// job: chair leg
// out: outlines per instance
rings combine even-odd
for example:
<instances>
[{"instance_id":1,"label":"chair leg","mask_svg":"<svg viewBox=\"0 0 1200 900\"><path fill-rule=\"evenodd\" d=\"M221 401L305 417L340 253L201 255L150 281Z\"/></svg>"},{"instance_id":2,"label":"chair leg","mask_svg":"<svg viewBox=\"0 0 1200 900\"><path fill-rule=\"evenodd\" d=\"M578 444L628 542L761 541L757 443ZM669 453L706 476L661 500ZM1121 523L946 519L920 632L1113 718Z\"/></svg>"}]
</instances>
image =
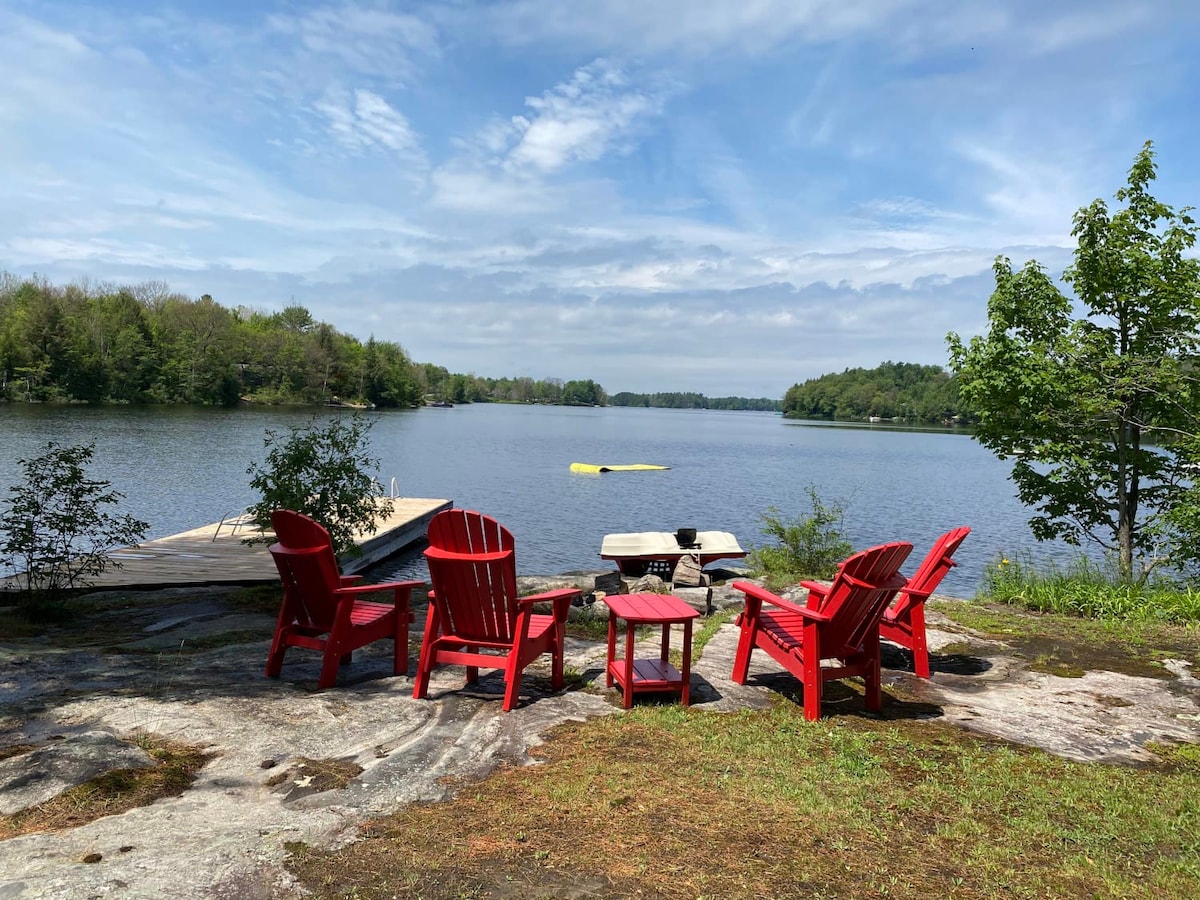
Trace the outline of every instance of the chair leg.
<instances>
[{"instance_id":1,"label":"chair leg","mask_svg":"<svg viewBox=\"0 0 1200 900\"><path fill-rule=\"evenodd\" d=\"M557 622L555 626L555 640L552 649L552 688L557 691L565 686L564 667L565 645L565 622Z\"/></svg>"},{"instance_id":2,"label":"chair leg","mask_svg":"<svg viewBox=\"0 0 1200 900\"><path fill-rule=\"evenodd\" d=\"M427 697L431 671L436 659L435 643L439 629L438 618L435 605L430 604L427 614L424 634L418 660L417 670L414 682L413 699L423 699Z\"/></svg>"},{"instance_id":3,"label":"chair leg","mask_svg":"<svg viewBox=\"0 0 1200 900\"><path fill-rule=\"evenodd\" d=\"M333 635L330 635L324 651L322 667L318 682L318 689L326 689L333 686L336 682L338 671L343 655L338 652L338 646L333 643Z\"/></svg>"},{"instance_id":4,"label":"chair leg","mask_svg":"<svg viewBox=\"0 0 1200 900\"><path fill-rule=\"evenodd\" d=\"M519 701L520 684L524 669L538 653L530 654L528 642L531 624L531 614L527 607L522 607L518 613L514 628L515 636L514 643L507 656L505 668L505 676L506 688L503 709L508 712L515 708Z\"/></svg>"},{"instance_id":5,"label":"chair leg","mask_svg":"<svg viewBox=\"0 0 1200 900\"><path fill-rule=\"evenodd\" d=\"M803 627L802 674L804 718L810 722L820 719L823 688L823 678L821 670L821 657L818 633L815 623L806 622Z\"/></svg>"},{"instance_id":6,"label":"chair leg","mask_svg":"<svg viewBox=\"0 0 1200 900\"><path fill-rule=\"evenodd\" d=\"M930 673L928 648L923 609L923 604L911 610L911 649L913 654L915 674L919 677L929 679Z\"/></svg>"},{"instance_id":7,"label":"chair leg","mask_svg":"<svg viewBox=\"0 0 1200 900\"><path fill-rule=\"evenodd\" d=\"M520 647L516 646L509 652L505 669L505 680L506 686L503 710L507 712L515 708L519 702L519 694L523 668L521 661Z\"/></svg>"},{"instance_id":8,"label":"chair leg","mask_svg":"<svg viewBox=\"0 0 1200 900\"><path fill-rule=\"evenodd\" d=\"M277 678L280 676L285 652L287 648L286 637L286 632L284 628L277 628L268 657L265 672L265 676Z\"/></svg>"},{"instance_id":9,"label":"chair leg","mask_svg":"<svg viewBox=\"0 0 1200 900\"><path fill-rule=\"evenodd\" d=\"M741 626L741 631L733 665L732 680L739 684L745 684L748 676L748 669L752 652L754 648L757 626L755 620L744 616Z\"/></svg>"},{"instance_id":10,"label":"chair leg","mask_svg":"<svg viewBox=\"0 0 1200 900\"><path fill-rule=\"evenodd\" d=\"M865 690L865 707L871 711L879 711L882 707L880 643L878 631L873 629L864 643L864 652L868 658L867 667L863 675Z\"/></svg>"},{"instance_id":11,"label":"chair leg","mask_svg":"<svg viewBox=\"0 0 1200 900\"><path fill-rule=\"evenodd\" d=\"M396 627L394 639L394 674L401 675L407 675L409 671L409 656L408 649L411 623L413 618L410 605L410 597L406 594L403 605L398 607L395 613L396 619Z\"/></svg>"},{"instance_id":12,"label":"chair leg","mask_svg":"<svg viewBox=\"0 0 1200 900\"><path fill-rule=\"evenodd\" d=\"M282 602L272 643L268 656L265 672L266 677L279 677L287 644L286 640L289 627L292 622L291 611L286 596Z\"/></svg>"}]
</instances>

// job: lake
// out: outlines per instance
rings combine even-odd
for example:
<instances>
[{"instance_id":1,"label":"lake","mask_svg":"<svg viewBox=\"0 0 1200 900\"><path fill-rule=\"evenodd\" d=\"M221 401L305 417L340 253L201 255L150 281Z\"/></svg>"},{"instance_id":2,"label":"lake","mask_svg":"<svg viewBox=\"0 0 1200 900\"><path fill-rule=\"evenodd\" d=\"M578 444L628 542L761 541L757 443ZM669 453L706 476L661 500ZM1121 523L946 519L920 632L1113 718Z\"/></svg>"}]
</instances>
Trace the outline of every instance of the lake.
<instances>
[{"instance_id":1,"label":"lake","mask_svg":"<svg viewBox=\"0 0 1200 900\"><path fill-rule=\"evenodd\" d=\"M1029 514L1016 500L1007 467L963 433L791 421L767 413L627 408L581 408L482 404L440 409L371 412L371 454L380 460L379 480L386 487L394 477L402 495L439 498L495 516L515 533L519 572L530 575L610 568L598 555L605 533L673 530L682 527L733 532L744 547L763 542L760 514L773 505L789 519L809 512L806 488L813 484L823 500L843 503L847 535L857 549L896 538L914 542L914 565L943 530L965 523L974 530L956 556L961 566L944 582L947 592L972 595L989 561L1023 547L1041 556L1062 556L1063 548L1036 546L1025 524ZM19 480L18 458L39 454L50 439L67 445L95 441L93 476L109 481L126 496L121 508L151 523L147 537L160 537L216 521L255 502L246 467L263 459L266 430L283 431L344 413L293 409L97 408L0 404L0 490ZM648 463L670 466L670 470L582 475L569 472L570 462L609 464ZM423 560L414 552L391 563L386 574L425 578Z\"/></svg>"}]
</instances>

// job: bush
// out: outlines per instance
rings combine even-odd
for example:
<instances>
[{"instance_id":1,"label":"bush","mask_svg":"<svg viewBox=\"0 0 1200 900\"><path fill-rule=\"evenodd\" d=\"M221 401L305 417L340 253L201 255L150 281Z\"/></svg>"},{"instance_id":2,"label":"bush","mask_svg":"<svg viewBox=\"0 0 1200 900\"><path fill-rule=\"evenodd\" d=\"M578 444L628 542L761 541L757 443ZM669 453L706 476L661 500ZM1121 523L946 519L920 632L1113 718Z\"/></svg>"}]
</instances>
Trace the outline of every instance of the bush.
<instances>
[{"instance_id":1,"label":"bush","mask_svg":"<svg viewBox=\"0 0 1200 900\"><path fill-rule=\"evenodd\" d=\"M751 548L748 563L760 574L775 582L790 582L808 578L828 579L834 575L839 564L852 553L852 544L844 538L844 509L839 502L825 503L811 484L806 490L811 506L811 514L790 521L783 519L779 510L772 505L762 516L764 535L773 539L775 543Z\"/></svg>"},{"instance_id":2,"label":"bush","mask_svg":"<svg viewBox=\"0 0 1200 900\"><path fill-rule=\"evenodd\" d=\"M368 454L367 441L372 423L358 416L334 419L322 427L315 420L304 428L291 428L286 435L267 429L264 441L267 453L264 465L251 464L247 471L252 477L250 486L261 493L262 500L249 508L259 526L269 530L271 514L276 508L290 509L308 516L323 525L330 535L337 556L362 554L354 540L356 534L374 534L379 520L390 500L375 495L377 483L371 473L379 468L379 461ZM246 543L264 540L251 537Z\"/></svg>"},{"instance_id":3,"label":"bush","mask_svg":"<svg viewBox=\"0 0 1200 900\"><path fill-rule=\"evenodd\" d=\"M118 516L105 511L105 507L118 503L125 495L111 489L110 482L88 478L86 468L94 454L94 444L66 448L50 441L44 454L35 458L18 460L24 471L24 481L9 488L10 496L0 517L0 562L17 570L17 583L29 605L60 604L66 591L86 586L110 567L119 569L121 565L106 554L114 548L138 544L149 525L127 514Z\"/></svg>"}]
</instances>

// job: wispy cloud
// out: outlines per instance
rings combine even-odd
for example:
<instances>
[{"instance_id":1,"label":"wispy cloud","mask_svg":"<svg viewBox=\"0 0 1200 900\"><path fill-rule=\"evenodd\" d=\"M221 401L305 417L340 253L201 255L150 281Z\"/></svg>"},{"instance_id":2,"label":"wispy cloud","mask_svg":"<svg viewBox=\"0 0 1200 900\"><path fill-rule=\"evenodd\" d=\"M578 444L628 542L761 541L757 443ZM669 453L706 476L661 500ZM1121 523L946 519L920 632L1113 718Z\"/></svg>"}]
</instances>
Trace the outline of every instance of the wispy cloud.
<instances>
[{"instance_id":1,"label":"wispy cloud","mask_svg":"<svg viewBox=\"0 0 1200 900\"><path fill-rule=\"evenodd\" d=\"M538 97L527 98L526 104L532 111L532 116L516 115L512 121L515 132L519 135L516 145L508 154L507 164L517 167L528 165L543 171L554 171L573 161L594 161L619 144L642 119L659 111L661 102L643 92L632 89L621 71L602 59L577 70L571 80Z\"/></svg>"},{"instance_id":2,"label":"wispy cloud","mask_svg":"<svg viewBox=\"0 0 1200 900\"><path fill-rule=\"evenodd\" d=\"M944 333L982 328L992 259L1000 252L1060 269L1070 251L1070 214L1096 196L1111 196L1144 138L1158 141L1163 199L1177 206L1198 202L1194 123L1180 112L1200 103L1200 8L1025 0L948 5L930 0L638 0L289 3L229 7L183 3L147 11L126 0L101 5L0 0L0 269L58 279L164 280L177 290L266 309L297 301L342 330L401 342L416 358L479 374L594 377L611 390L684 389L777 396L802 377L888 359L945 362Z\"/></svg>"},{"instance_id":3,"label":"wispy cloud","mask_svg":"<svg viewBox=\"0 0 1200 900\"><path fill-rule=\"evenodd\" d=\"M420 154L419 140L405 116L393 108L380 95L362 88L351 91L332 88L314 104L314 109L326 118L330 131L338 142L351 150L358 151L381 149L404 154Z\"/></svg>"}]
</instances>

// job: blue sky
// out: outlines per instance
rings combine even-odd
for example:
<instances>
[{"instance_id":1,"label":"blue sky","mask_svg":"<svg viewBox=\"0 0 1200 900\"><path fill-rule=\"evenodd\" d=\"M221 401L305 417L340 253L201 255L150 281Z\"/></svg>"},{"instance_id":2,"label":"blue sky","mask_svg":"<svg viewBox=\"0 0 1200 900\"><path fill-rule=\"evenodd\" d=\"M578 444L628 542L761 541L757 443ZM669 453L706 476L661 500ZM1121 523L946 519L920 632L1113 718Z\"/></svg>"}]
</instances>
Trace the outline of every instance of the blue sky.
<instances>
[{"instance_id":1,"label":"blue sky","mask_svg":"<svg viewBox=\"0 0 1200 900\"><path fill-rule=\"evenodd\" d=\"M1039 260L1056 276L1069 260L1071 215L1096 197L1112 198L1144 140L1154 140L1160 169L1155 194L1176 207L1200 203L1200 5L1195 2L840 0L523 0L505 3L109 2L89 4L0 0L0 270L63 282L166 282L174 291L269 312L296 302L350 335L397 341L415 359L485 376L593 378L611 392L666 390L776 397L804 378L887 360L946 364L945 333L983 330L994 256Z\"/></svg>"}]
</instances>

